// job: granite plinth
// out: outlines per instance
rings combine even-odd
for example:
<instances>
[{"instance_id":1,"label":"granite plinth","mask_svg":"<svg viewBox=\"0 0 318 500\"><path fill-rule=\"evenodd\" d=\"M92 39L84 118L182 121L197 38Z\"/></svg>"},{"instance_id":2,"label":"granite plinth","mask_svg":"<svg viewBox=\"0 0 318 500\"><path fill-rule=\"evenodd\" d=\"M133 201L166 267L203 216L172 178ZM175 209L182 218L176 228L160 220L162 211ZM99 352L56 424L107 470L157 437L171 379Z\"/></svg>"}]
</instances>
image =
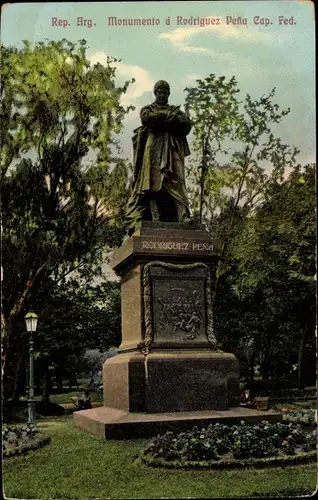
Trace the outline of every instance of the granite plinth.
<instances>
[{"instance_id":1,"label":"granite plinth","mask_svg":"<svg viewBox=\"0 0 318 500\"><path fill-rule=\"evenodd\" d=\"M122 342L120 348L121 351L129 350L138 348L142 348L144 335L143 334L143 302L142 279L142 269L140 265L127 271L121 279L121 312L122 334Z\"/></svg>"},{"instance_id":2,"label":"granite plinth","mask_svg":"<svg viewBox=\"0 0 318 500\"><path fill-rule=\"evenodd\" d=\"M281 414L276 412L255 410L242 407L232 407L225 411L206 411L151 414L141 413L134 413L107 407L99 407L88 410L78 411L73 413L73 420L75 425L89 432L95 437L101 440L150 438L158 434L162 434L168 431L180 432L195 426L206 426L210 424L220 423L229 424L238 422L244 420L252 423L256 423L265 420L272 422L277 422L281 420Z\"/></svg>"},{"instance_id":3,"label":"granite plinth","mask_svg":"<svg viewBox=\"0 0 318 500\"><path fill-rule=\"evenodd\" d=\"M210 283L215 273L219 250L217 242L211 240L203 225L188 225L176 223L143 222L139 230L126 240L121 247L112 253L110 262L114 270L121 278L121 301L122 335L121 352L144 349L144 340L147 335L146 325L148 321L148 338L152 336L153 348L203 348L209 346L209 337L213 336L213 324L211 308Z\"/></svg>"},{"instance_id":4,"label":"granite plinth","mask_svg":"<svg viewBox=\"0 0 318 500\"><path fill-rule=\"evenodd\" d=\"M210 263L217 262L219 254L219 242L212 240L202 224L198 225L188 225L177 223L148 222L143 222L139 230L130 237L125 240L121 247L115 250L110 257L110 265L118 275L122 276L131 268L143 263L155 260L174 262L184 262L184 263L197 261Z\"/></svg>"},{"instance_id":5,"label":"granite plinth","mask_svg":"<svg viewBox=\"0 0 318 500\"><path fill-rule=\"evenodd\" d=\"M157 265L154 261L148 269L149 263L144 265L138 265L124 273L121 278L121 306L122 328L122 342L120 346L120 352L138 349L143 349L146 329L145 325L148 317L148 329L152 338L152 348L178 348L182 349L211 347L209 341L207 332L213 332L213 324L210 293L210 271L208 266L203 263L180 265L175 269L171 263L161 263Z\"/></svg>"},{"instance_id":6,"label":"granite plinth","mask_svg":"<svg viewBox=\"0 0 318 500\"><path fill-rule=\"evenodd\" d=\"M152 351L146 356L139 352L129 353L122 353L105 361L103 368L104 400L104 406L130 412L155 413L219 410L225 410L230 407L239 405L239 371L238 362L234 355L229 353L216 352L206 349L197 349L195 350L168 350Z\"/></svg>"},{"instance_id":7,"label":"granite plinth","mask_svg":"<svg viewBox=\"0 0 318 500\"><path fill-rule=\"evenodd\" d=\"M105 361L103 368L104 407L75 412L73 416L75 424L103 440L110 439L148 437L170 430L178 430L219 421L230 422L238 419L261 420L268 416L272 419L279 419L281 415L239 408L239 363L233 354L217 351L217 343L214 333L211 287L219 257L218 242L212 241L202 225L187 225L175 223L145 223L111 255L111 264L116 273L121 277L122 341L118 355Z\"/></svg>"}]
</instances>

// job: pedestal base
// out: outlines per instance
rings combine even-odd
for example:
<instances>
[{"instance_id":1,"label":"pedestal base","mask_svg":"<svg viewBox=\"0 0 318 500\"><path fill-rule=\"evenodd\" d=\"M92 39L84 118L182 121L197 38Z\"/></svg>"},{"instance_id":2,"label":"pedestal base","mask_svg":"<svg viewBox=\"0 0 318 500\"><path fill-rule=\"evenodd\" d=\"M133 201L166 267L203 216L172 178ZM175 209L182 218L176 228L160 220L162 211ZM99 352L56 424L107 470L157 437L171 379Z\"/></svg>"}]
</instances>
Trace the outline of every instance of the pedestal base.
<instances>
[{"instance_id":1,"label":"pedestal base","mask_svg":"<svg viewBox=\"0 0 318 500\"><path fill-rule=\"evenodd\" d=\"M203 227L169 223L145 223L112 254L112 267L121 278L122 330L122 342L119 355L107 360L103 366L104 407L74 413L74 423L102 439L136 438L152 436L170 430L181 430L196 425L204 425L219 421L227 422L244 419L257 421L266 418L280 420L280 415L239 407L239 369L238 362L234 355L217 351L217 340L214 333L211 286L219 257L218 244L212 241Z\"/></svg>"},{"instance_id":2,"label":"pedestal base","mask_svg":"<svg viewBox=\"0 0 318 500\"><path fill-rule=\"evenodd\" d=\"M238 362L234 355L229 353L216 352L206 349L199 349L195 350L181 350L153 351L146 358L141 352L123 353L105 361L103 369L104 393L104 406L130 412L155 413L223 410L239 405L240 396L239 391L239 371Z\"/></svg>"},{"instance_id":3,"label":"pedestal base","mask_svg":"<svg viewBox=\"0 0 318 500\"><path fill-rule=\"evenodd\" d=\"M130 413L126 411L104 407L99 407L93 409L73 412L73 420L75 425L89 432L95 437L101 440L149 438L169 431L180 432L195 426L205 426L219 422L222 423L234 423L243 420L253 423L255 423L265 420L272 422L277 422L281 420L281 414L268 411L262 411L240 407L235 407L225 411L177 412L179 413L157 413L153 414L139 413Z\"/></svg>"}]
</instances>

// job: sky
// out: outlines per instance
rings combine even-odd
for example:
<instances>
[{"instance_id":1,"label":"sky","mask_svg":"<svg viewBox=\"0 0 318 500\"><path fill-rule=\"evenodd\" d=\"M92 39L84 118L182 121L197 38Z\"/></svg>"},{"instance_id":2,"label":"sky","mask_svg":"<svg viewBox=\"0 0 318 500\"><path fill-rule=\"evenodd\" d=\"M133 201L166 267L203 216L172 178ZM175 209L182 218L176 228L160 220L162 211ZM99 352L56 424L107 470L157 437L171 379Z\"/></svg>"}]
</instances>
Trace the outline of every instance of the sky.
<instances>
[{"instance_id":1,"label":"sky","mask_svg":"<svg viewBox=\"0 0 318 500\"><path fill-rule=\"evenodd\" d=\"M66 38L74 42L85 37L89 47L87 54L92 63L105 62L108 54L121 60L118 66L118 84L133 77L137 81L129 88L123 104L133 104L136 108L125 120L123 132L120 137L124 156L132 158L131 138L133 130L139 126L139 114L141 107L153 101L153 84L160 79L168 80L171 87L170 103L184 105L184 88L194 86L196 79L206 77L211 73L228 78L235 76L243 96L248 93L255 99L277 87L275 101L283 108L291 107L291 112L276 129L276 133L287 143L302 150L297 159L302 164L315 161L315 69L314 65L315 45L314 6L311 1L254 1L137 2L73 3L64 2L7 4L2 10L1 29L1 41L6 46L21 47L23 39L33 42ZM154 19L154 25L125 26L119 23L128 18L133 19ZM214 19L214 24L197 25L202 21ZM117 26L108 21L117 17Z\"/></svg>"}]
</instances>

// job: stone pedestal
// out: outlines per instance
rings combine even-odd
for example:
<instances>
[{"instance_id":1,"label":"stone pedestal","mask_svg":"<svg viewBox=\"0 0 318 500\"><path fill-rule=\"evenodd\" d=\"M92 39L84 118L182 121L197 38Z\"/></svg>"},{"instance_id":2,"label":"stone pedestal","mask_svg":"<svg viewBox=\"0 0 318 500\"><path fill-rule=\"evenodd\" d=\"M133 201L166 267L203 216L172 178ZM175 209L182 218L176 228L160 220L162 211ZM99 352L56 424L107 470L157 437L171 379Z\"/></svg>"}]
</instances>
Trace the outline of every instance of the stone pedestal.
<instances>
[{"instance_id":1,"label":"stone pedestal","mask_svg":"<svg viewBox=\"0 0 318 500\"><path fill-rule=\"evenodd\" d=\"M118 355L105 361L103 369L104 405L99 411L87 410L73 414L76 424L89 430L98 437L129 436L127 426L143 436L150 432L158 432L158 428L165 430L173 423L175 430L181 423L183 428L202 417L204 421L216 421L221 414L223 420L231 408L231 419L242 412L236 410L239 405L239 369L237 360L234 355L220 351L214 332L211 291L218 259L218 244L210 240L203 226L195 226L172 223L147 223L143 222L140 230L127 239L120 248L112 253L111 266L121 278L122 324L122 341ZM264 412L258 412L257 418L264 418ZM256 417L253 410L250 417Z\"/></svg>"},{"instance_id":2,"label":"stone pedestal","mask_svg":"<svg viewBox=\"0 0 318 500\"><path fill-rule=\"evenodd\" d=\"M224 410L239 405L238 380L238 364L234 355L226 353L217 353L203 349L191 350L183 350L168 349L151 351L146 357L141 353L128 353L120 354L106 361L103 369L104 391L104 406L135 413L162 413L217 410Z\"/></svg>"},{"instance_id":3,"label":"stone pedestal","mask_svg":"<svg viewBox=\"0 0 318 500\"><path fill-rule=\"evenodd\" d=\"M211 348L208 338L212 339L213 329L211 302L211 272L213 277L218 258L218 249L216 244L209 240L208 235L202 226L191 226L174 223L144 223L139 231L125 241L121 247L112 253L111 266L121 278L122 330L122 342L119 351L135 350L144 350L151 337L152 350L156 348Z\"/></svg>"},{"instance_id":4,"label":"stone pedestal","mask_svg":"<svg viewBox=\"0 0 318 500\"><path fill-rule=\"evenodd\" d=\"M105 406L134 412L159 413L165 412L202 411L216 409L225 410L230 406L239 405L238 364L233 354L219 352L214 334L211 289L218 257L217 243L211 241L203 226L193 226L170 223L143 223L140 230L124 242L123 246L112 254L111 265L121 277L122 321L122 342L119 355L105 362L103 372Z\"/></svg>"}]
</instances>

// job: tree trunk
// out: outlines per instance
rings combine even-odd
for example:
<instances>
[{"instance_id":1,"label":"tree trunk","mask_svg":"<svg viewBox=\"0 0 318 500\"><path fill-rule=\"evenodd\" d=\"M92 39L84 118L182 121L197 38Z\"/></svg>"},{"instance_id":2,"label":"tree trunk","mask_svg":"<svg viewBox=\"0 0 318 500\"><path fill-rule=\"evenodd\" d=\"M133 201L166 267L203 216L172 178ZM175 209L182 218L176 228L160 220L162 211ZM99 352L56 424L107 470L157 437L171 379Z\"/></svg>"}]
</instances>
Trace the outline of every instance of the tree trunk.
<instances>
[{"instance_id":1,"label":"tree trunk","mask_svg":"<svg viewBox=\"0 0 318 500\"><path fill-rule=\"evenodd\" d=\"M2 360L2 375L4 375L5 368L7 355L8 350L10 346L12 335L14 331L14 325L20 317L23 312L30 290L34 284L34 283L37 278L43 271L47 265L47 263L45 263L36 270L32 268L29 272L29 275L25 285L25 289L21 294L16 300L10 312L10 315L7 321L2 311L1 316L1 325L2 329L1 336L2 344L1 348Z\"/></svg>"},{"instance_id":2,"label":"tree trunk","mask_svg":"<svg viewBox=\"0 0 318 500\"><path fill-rule=\"evenodd\" d=\"M11 318L7 321L3 313L1 315L1 347L2 369L2 376L4 377L5 373L6 361L8 349L10 341L12 334L12 318Z\"/></svg>"},{"instance_id":3,"label":"tree trunk","mask_svg":"<svg viewBox=\"0 0 318 500\"><path fill-rule=\"evenodd\" d=\"M269 362L268 347L266 347L263 352L263 358L261 364L261 375L263 380L268 380L269 376Z\"/></svg>"},{"instance_id":4,"label":"tree trunk","mask_svg":"<svg viewBox=\"0 0 318 500\"><path fill-rule=\"evenodd\" d=\"M305 346L307 339L307 334L308 330L305 328L303 331L302 337L300 341L298 353L298 370L297 374L298 378L298 388L303 390L304 386L304 372L303 368L304 366L304 356Z\"/></svg>"},{"instance_id":5,"label":"tree trunk","mask_svg":"<svg viewBox=\"0 0 318 500\"><path fill-rule=\"evenodd\" d=\"M79 388L77 379L77 375L76 372L72 372L72 373L69 379L69 390L70 390L75 386L76 386L78 390Z\"/></svg>"},{"instance_id":6,"label":"tree trunk","mask_svg":"<svg viewBox=\"0 0 318 500\"><path fill-rule=\"evenodd\" d=\"M248 381L251 382L254 380L254 375L255 357L255 351L250 357L248 363Z\"/></svg>"},{"instance_id":7,"label":"tree trunk","mask_svg":"<svg viewBox=\"0 0 318 500\"><path fill-rule=\"evenodd\" d=\"M47 366L45 366L44 369L43 383L42 402L45 404L49 404L50 400L50 396L52 387L51 379L51 375L49 371Z\"/></svg>"},{"instance_id":8,"label":"tree trunk","mask_svg":"<svg viewBox=\"0 0 318 500\"><path fill-rule=\"evenodd\" d=\"M2 379L3 381L4 373L5 359L5 355L6 347L5 349L6 338L5 331L6 333L7 324L5 316L2 310L1 311L1 360L2 358L1 369Z\"/></svg>"},{"instance_id":9,"label":"tree trunk","mask_svg":"<svg viewBox=\"0 0 318 500\"><path fill-rule=\"evenodd\" d=\"M63 388L63 381L62 372L60 370L56 370L55 372L56 386L58 390L62 390Z\"/></svg>"},{"instance_id":10,"label":"tree trunk","mask_svg":"<svg viewBox=\"0 0 318 500\"><path fill-rule=\"evenodd\" d=\"M19 353L18 358L17 364L15 370L14 377L14 381L12 393L11 398L12 402L16 403L19 401L20 393L20 380L24 358L24 349L22 348Z\"/></svg>"},{"instance_id":11,"label":"tree trunk","mask_svg":"<svg viewBox=\"0 0 318 500\"><path fill-rule=\"evenodd\" d=\"M271 373L270 372L271 365L270 360L270 354L271 340L269 332L269 327L268 327L264 329L262 336L262 354L261 371L261 375L263 380L268 380Z\"/></svg>"},{"instance_id":12,"label":"tree trunk","mask_svg":"<svg viewBox=\"0 0 318 500\"><path fill-rule=\"evenodd\" d=\"M3 399L6 400L14 398L15 402L17 399L19 376L21 372L22 362L21 356L23 356L21 350L21 344L13 335L14 330L15 318L10 318L5 324L5 331L2 335L2 366L3 388ZM13 342L15 349L8 342L9 338ZM11 360L12 361L7 363L8 355Z\"/></svg>"}]
</instances>

